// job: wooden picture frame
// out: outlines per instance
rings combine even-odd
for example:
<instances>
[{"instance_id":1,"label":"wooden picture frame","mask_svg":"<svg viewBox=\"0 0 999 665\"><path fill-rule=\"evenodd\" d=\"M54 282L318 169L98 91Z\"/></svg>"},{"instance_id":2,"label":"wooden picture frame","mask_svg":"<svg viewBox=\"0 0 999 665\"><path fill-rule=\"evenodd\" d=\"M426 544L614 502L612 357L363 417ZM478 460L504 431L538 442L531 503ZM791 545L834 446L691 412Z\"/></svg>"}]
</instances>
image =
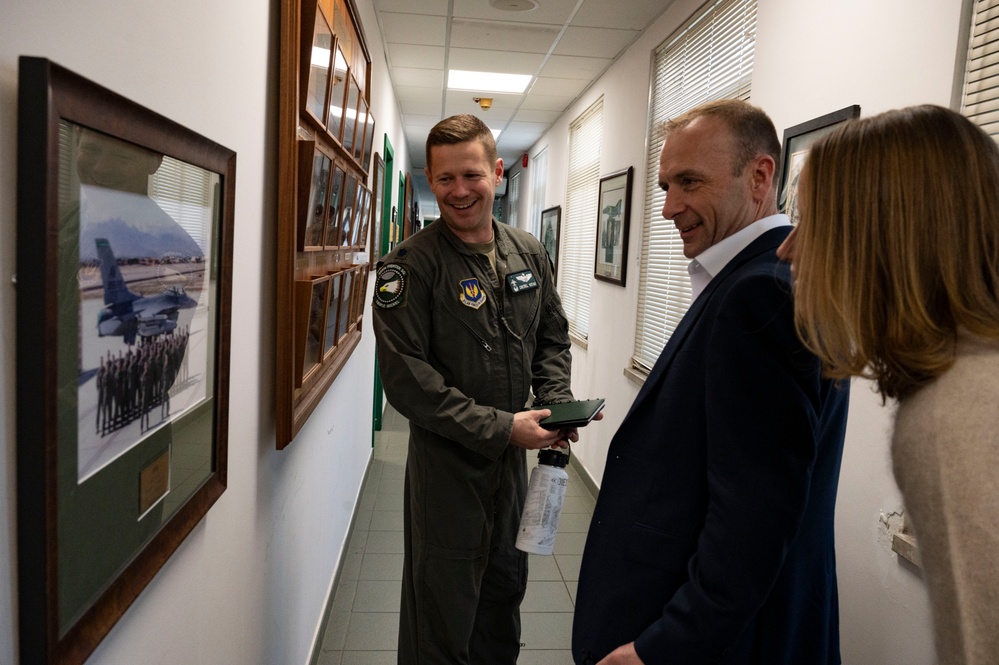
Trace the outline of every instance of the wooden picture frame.
<instances>
[{"instance_id":1,"label":"wooden picture frame","mask_svg":"<svg viewBox=\"0 0 999 665\"><path fill-rule=\"evenodd\" d=\"M383 232L383 213L385 178L385 160L376 152L373 157L372 180L372 190L373 194L371 226L371 242L370 249L371 263L376 265L381 256L381 251Z\"/></svg>"},{"instance_id":2,"label":"wooden picture frame","mask_svg":"<svg viewBox=\"0 0 999 665\"><path fill-rule=\"evenodd\" d=\"M299 182L299 198L298 223L296 235L296 247L298 251L318 251L323 249L332 180L333 162L330 156L317 148L315 141L303 140L298 142L299 152L299 168L303 176Z\"/></svg>"},{"instance_id":3,"label":"wooden picture frame","mask_svg":"<svg viewBox=\"0 0 999 665\"><path fill-rule=\"evenodd\" d=\"M540 240L548 253L553 269L553 276L557 283L558 268L560 228L561 214L561 206L553 206L542 211L539 228L540 236Z\"/></svg>"},{"instance_id":4,"label":"wooden picture frame","mask_svg":"<svg viewBox=\"0 0 999 665\"><path fill-rule=\"evenodd\" d=\"M19 643L22 662L74 664L83 663L226 488L235 153L182 126L44 58L22 57L19 64L18 137L17 340L17 436ZM94 169L97 160L117 173L113 186ZM193 192L169 190L177 175L190 182Z\"/></svg>"},{"instance_id":5,"label":"wooden picture frame","mask_svg":"<svg viewBox=\"0 0 999 665\"><path fill-rule=\"evenodd\" d=\"M860 105L852 105L785 129L783 136L781 156L781 172L778 193L778 211L788 215L793 224L797 222L797 180L809 149L816 140L832 131L841 123L860 116Z\"/></svg>"},{"instance_id":6,"label":"wooden picture frame","mask_svg":"<svg viewBox=\"0 0 999 665\"><path fill-rule=\"evenodd\" d=\"M594 273L594 278L621 286L625 286L626 280L628 241L630 221L630 203L632 192L633 167L629 167L600 178L599 185Z\"/></svg>"}]
</instances>

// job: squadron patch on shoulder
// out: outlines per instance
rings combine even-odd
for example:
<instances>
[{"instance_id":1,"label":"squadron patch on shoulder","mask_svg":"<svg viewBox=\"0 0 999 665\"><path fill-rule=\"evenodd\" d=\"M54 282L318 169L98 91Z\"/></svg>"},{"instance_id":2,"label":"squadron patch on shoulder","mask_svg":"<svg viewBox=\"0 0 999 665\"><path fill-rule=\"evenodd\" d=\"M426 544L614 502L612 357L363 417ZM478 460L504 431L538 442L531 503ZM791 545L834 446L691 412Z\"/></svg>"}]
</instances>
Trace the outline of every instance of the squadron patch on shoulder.
<instances>
[{"instance_id":1,"label":"squadron patch on shoulder","mask_svg":"<svg viewBox=\"0 0 999 665\"><path fill-rule=\"evenodd\" d=\"M478 309L486 302L486 294L480 287L477 278L469 278L459 282L461 289L460 301L465 305L474 309Z\"/></svg>"},{"instance_id":2,"label":"squadron patch on shoulder","mask_svg":"<svg viewBox=\"0 0 999 665\"><path fill-rule=\"evenodd\" d=\"M387 264L379 269L375 286L373 305L383 309L389 309L405 305L405 300L407 280L407 271L403 266L396 264Z\"/></svg>"}]
</instances>

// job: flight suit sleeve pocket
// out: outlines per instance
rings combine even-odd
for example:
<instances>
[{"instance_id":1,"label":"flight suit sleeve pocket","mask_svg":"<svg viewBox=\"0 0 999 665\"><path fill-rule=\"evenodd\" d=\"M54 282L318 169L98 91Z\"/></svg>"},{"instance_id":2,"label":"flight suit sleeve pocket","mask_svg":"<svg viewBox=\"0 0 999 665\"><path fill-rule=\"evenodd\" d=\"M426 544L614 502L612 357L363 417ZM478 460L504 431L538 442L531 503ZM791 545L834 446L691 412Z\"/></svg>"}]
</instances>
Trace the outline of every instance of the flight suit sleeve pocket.
<instances>
[{"instance_id":1,"label":"flight suit sleeve pocket","mask_svg":"<svg viewBox=\"0 0 999 665\"><path fill-rule=\"evenodd\" d=\"M654 527L635 522L629 529L625 549L626 558L635 563L671 573L684 573L694 548L688 537L663 531Z\"/></svg>"}]
</instances>

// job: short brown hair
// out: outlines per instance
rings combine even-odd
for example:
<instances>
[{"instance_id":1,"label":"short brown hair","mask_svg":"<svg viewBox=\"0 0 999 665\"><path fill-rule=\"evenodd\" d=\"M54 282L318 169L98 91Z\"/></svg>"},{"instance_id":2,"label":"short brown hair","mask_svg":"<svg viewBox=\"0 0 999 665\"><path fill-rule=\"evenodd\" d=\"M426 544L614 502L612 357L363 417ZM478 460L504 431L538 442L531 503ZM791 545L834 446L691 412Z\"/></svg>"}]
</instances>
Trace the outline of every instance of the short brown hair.
<instances>
[{"instance_id":1,"label":"short brown hair","mask_svg":"<svg viewBox=\"0 0 999 665\"><path fill-rule=\"evenodd\" d=\"M428 169L431 165L431 150L433 146L457 144L475 140L481 141L486 151L486 155L491 163L497 160L497 148L492 132L478 117L468 114L460 114L446 118L435 125L429 133L426 142L426 160Z\"/></svg>"},{"instance_id":2,"label":"short brown hair","mask_svg":"<svg viewBox=\"0 0 999 665\"><path fill-rule=\"evenodd\" d=\"M780 161L781 147L773 122L766 113L759 108L741 100L731 99L724 99L703 104L692 109L677 117L665 121L661 131L666 135L675 130L682 129L696 119L703 117L713 117L723 121L730 130L735 141L735 148L733 158L733 175L739 175L750 161L761 155L771 156L775 164L775 173L780 173Z\"/></svg>"},{"instance_id":3,"label":"short brown hair","mask_svg":"<svg viewBox=\"0 0 999 665\"><path fill-rule=\"evenodd\" d=\"M902 109L848 122L812 146L799 181L800 218L793 254L796 276L796 323L803 340L822 360L829 375L840 379L857 374L876 380L883 398L904 396L948 370L954 361L958 329L999 341L999 199L999 149L993 140L961 114L942 107L927 105Z\"/></svg>"}]
</instances>

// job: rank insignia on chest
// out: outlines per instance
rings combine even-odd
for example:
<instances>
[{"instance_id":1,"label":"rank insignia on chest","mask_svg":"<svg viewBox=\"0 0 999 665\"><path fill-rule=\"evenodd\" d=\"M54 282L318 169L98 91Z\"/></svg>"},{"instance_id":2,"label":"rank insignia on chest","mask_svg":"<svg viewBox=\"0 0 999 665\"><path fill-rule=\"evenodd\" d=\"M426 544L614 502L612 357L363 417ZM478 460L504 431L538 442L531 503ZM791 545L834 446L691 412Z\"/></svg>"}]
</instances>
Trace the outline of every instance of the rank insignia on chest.
<instances>
[{"instance_id":1,"label":"rank insignia on chest","mask_svg":"<svg viewBox=\"0 0 999 665\"><path fill-rule=\"evenodd\" d=\"M524 270L519 272L507 275L506 279L508 287L512 293L516 294L521 292L538 288L538 283L536 278L531 270Z\"/></svg>"},{"instance_id":2,"label":"rank insignia on chest","mask_svg":"<svg viewBox=\"0 0 999 665\"><path fill-rule=\"evenodd\" d=\"M405 268L397 264L387 264L378 271L374 292L374 306L384 309L389 309L405 304L407 273Z\"/></svg>"},{"instance_id":3,"label":"rank insignia on chest","mask_svg":"<svg viewBox=\"0 0 999 665\"><path fill-rule=\"evenodd\" d=\"M459 282L461 289L460 299L463 304L474 309L480 308L486 302L486 294L480 287L477 278L469 278Z\"/></svg>"}]
</instances>

